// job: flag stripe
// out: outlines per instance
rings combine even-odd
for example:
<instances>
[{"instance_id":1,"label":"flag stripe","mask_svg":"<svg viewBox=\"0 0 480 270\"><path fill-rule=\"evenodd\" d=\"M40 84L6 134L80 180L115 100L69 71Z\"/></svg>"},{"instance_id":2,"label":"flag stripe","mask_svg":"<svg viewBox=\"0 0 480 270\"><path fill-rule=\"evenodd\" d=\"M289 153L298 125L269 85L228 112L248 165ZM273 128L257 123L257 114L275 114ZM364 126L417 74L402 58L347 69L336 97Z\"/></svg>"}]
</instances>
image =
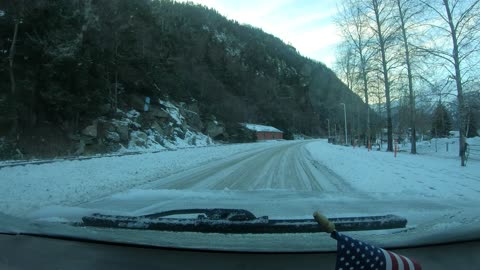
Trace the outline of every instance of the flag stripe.
<instances>
[{"instance_id":1,"label":"flag stripe","mask_svg":"<svg viewBox=\"0 0 480 270\"><path fill-rule=\"evenodd\" d=\"M392 265L392 261L390 256L386 250L382 249L380 249L382 252L385 258L386 264L386 268L384 269L389 270L393 270Z\"/></svg>"},{"instance_id":2,"label":"flag stripe","mask_svg":"<svg viewBox=\"0 0 480 270\"><path fill-rule=\"evenodd\" d=\"M413 260L409 259L409 258L362 242L357 240L337 233L338 248L337 255L336 270L349 270L353 269L376 270L422 270L421 266Z\"/></svg>"},{"instance_id":3,"label":"flag stripe","mask_svg":"<svg viewBox=\"0 0 480 270\"><path fill-rule=\"evenodd\" d=\"M403 269L399 267L399 261L396 255L395 254L388 251L387 252L389 255L392 261L392 270L403 270Z\"/></svg>"},{"instance_id":4,"label":"flag stripe","mask_svg":"<svg viewBox=\"0 0 480 270\"><path fill-rule=\"evenodd\" d=\"M422 270L421 264L420 266L416 261L412 260L412 262L415 268L413 269L418 270Z\"/></svg>"},{"instance_id":5,"label":"flag stripe","mask_svg":"<svg viewBox=\"0 0 480 270\"><path fill-rule=\"evenodd\" d=\"M405 266L404 262L399 254L398 256L397 254L392 252L392 253L396 258L399 265L399 270L404 270L406 269Z\"/></svg>"},{"instance_id":6,"label":"flag stripe","mask_svg":"<svg viewBox=\"0 0 480 270\"><path fill-rule=\"evenodd\" d=\"M402 260L406 270L415 270L415 269L412 262L406 257L401 255L399 255Z\"/></svg>"}]
</instances>

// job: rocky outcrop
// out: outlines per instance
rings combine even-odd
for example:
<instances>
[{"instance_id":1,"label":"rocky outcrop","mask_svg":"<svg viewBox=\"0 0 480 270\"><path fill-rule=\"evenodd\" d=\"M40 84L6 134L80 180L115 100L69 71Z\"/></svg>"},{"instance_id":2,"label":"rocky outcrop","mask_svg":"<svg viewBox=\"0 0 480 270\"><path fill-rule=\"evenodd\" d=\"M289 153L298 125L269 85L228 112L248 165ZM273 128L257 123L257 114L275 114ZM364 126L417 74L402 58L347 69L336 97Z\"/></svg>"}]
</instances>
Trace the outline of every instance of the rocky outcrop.
<instances>
[{"instance_id":1,"label":"rocky outcrop","mask_svg":"<svg viewBox=\"0 0 480 270\"><path fill-rule=\"evenodd\" d=\"M170 117L169 113L164 110L163 110L158 107L154 106L150 106L149 109L150 110L144 113L148 116L150 116L156 118L168 118Z\"/></svg>"},{"instance_id":2,"label":"rocky outcrop","mask_svg":"<svg viewBox=\"0 0 480 270\"><path fill-rule=\"evenodd\" d=\"M96 138L98 134L97 127L97 122L94 122L92 125L88 126L82 130L81 134L87 136L91 137Z\"/></svg>"},{"instance_id":3,"label":"rocky outcrop","mask_svg":"<svg viewBox=\"0 0 480 270\"><path fill-rule=\"evenodd\" d=\"M131 139L129 143L129 146L138 147L145 147L147 144L148 135L145 133L141 131L133 131L130 133Z\"/></svg>"},{"instance_id":4,"label":"rocky outcrop","mask_svg":"<svg viewBox=\"0 0 480 270\"><path fill-rule=\"evenodd\" d=\"M130 137L129 134L129 124L126 122L119 121L115 121L114 123L113 121L114 128L114 132L118 133L121 142L128 142Z\"/></svg>"},{"instance_id":5,"label":"rocky outcrop","mask_svg":"<svg viewBox=\"0 0 480 270\"><path fill-rule=\"evenodd\" d=\"M212 119L207 121L205 131L207 135L213 138L224 134L225 132L225 125L214 119Z\"/></svg>"},{"instance_id":6,"label":"rocky outcrop","mask_svg":"<svg viewBox=\"0 0 480 270\"><path fill-rule=\"evenodd\" d=\"M104 118L98 119L98 137L104 139L115 142L119 142L128 143L129 139L129 135L130 129L128 121L116 119L112 119L108 120Z\"/></svg>"},{"instance_id":7,"label":"rocky outcrop","mask_svg":"<svg viewBox=\"0 0 480 270\"><path fill-rule=\"evenodd\" d=\"M83 154L90 153L99 149L117 149L122 147L136 151L143 149L157 149L193 146L198 145L207 145L212 143L210 137L224 136L226 127L212 116L204 123L201 118L198 106L194 104L177 103L159 100L150 104L147 111L141 111L133 109L126 112L119 110L115 113L110 115L111 119L106 116L100 117L82 130L81 134L76 136L79 143L75 154L79 155ZM137 96L131 100L131 104L139 108L144 106L144 99ZM202 131L210 136L201 133Z\"/></svg>"},{"instance_id":8,"label":"rocky outcrop","mask_svg":"<svg viewBox=\"0 0 480 270\"><path fill-rule=\"evenodd\" d=\"M67 121L63 122L59 132L65 135L65 143L68 147L61 146L62 152L56 156L67 155L87 155L103 153L108 153L122 149L128 151L135 151L173 149L180 147L203 146L213 144L211 137L225 135L225 126L213 117L203 122L198 106L194 101L190 104L158 100L151 102L147 111L133 109L143 109L145 99L138 96L129 101L130 105L123 104L114 113L109 104L105 104L96 118L89 122L83 122L79 132L74 132L74 124ZM0 159L4 153L9 158L20 156L15 150L4 143L0 143Z\"/></svg>"},{"instance_id":9,"label":"rocky outcrop","mask_svg":"<svg viewBox=\"0 0 480 270\"><path fill-rule=\"evenodd\" d=\"M162 135L165 135L166 133L165 131L160 124L157 123L159 122L154 121L151 126L151 128L157 132L158 133Z\"/></svg>"},{"instance_id":10,"label":"rocky outcrop","mask_svg":"<svg viewBox=\"0 0 480 270\"><path fill-rule=\"evenodd\" d=\"M198 131L202 131L204 129L204 125L200 117L200 115L194 112L190 111L185 111L185 117L188 125Z\"/></svg>"},{"instance_id":11,"label":"rocky outcrop","mask_svg":"<svg viewBox=\"0 0 480 270\"><path fill-rule=\"evenodd\" d=\"M190 104L182 103L180 105L180 110L181 114L185 117L186 122L189 126L198 131L203 131L205 127L200 116L200 112L198 106L196 102Z\"/></svg>"},{"instance_id":12,"label":"rocky outcrop","mask_svg":"<svg viewBox=\"0 0 480 270\"><path fill-rule=\"evenodd\" d=\"M110 141L113 142L117 143L121 142L121 138L119 134L120 133L108 131L105 137L105 138Z\"/></svg>"}]
</instances>

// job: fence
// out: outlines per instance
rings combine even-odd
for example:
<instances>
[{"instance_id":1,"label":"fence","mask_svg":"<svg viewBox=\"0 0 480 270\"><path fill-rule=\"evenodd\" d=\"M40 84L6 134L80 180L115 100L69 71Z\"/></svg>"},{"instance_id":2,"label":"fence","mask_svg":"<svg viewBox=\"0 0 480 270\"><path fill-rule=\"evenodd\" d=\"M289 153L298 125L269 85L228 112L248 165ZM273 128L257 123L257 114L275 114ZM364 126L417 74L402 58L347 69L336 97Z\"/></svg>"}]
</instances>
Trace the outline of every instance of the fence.
<instances>
[{"instance_id":1,"label":"fence","mask_svg":"<svg viewBox=\"0 0 480 270\"><path fill-rule=\"evenodd\" d=\"M480 160L480 145L476 144L468 144L467 148L466 149L466 159L469 160L469 159Z\"/></svg>"}]
</instances>

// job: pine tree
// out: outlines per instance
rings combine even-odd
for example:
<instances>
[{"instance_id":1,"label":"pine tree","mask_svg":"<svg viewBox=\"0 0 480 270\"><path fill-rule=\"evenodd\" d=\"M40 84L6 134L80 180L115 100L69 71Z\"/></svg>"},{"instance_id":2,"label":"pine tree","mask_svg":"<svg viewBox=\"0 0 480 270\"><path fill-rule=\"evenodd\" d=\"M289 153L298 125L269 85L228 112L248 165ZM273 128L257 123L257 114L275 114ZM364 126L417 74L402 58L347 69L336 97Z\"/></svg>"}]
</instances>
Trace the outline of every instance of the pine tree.
<instances>
[{"instance_id":1,"label":"pine tree","mask_svg":"<svg viewBox=\"0 0 480 270\"><path fill-rule=\"evenodd\" d=\"M446 137L448 136L452 126L452 121L448 111L446 107L441 103L439 103L435 109L433 113L432 132L432 136L435 137Z\"/></svg>"},{"instance_id":2,"label":"pine tree","mask_svg":"<svg viewBox=\"0 0 480 270\"><path fill-rule=\"evenodd\" d=\"M467 123L466 134L467 138L470 138L475 137L479 135L477 132L478 128L478 125L476 117L473 111L470 110L467 114L466 119Z\"/></svg>"}]
</instances>

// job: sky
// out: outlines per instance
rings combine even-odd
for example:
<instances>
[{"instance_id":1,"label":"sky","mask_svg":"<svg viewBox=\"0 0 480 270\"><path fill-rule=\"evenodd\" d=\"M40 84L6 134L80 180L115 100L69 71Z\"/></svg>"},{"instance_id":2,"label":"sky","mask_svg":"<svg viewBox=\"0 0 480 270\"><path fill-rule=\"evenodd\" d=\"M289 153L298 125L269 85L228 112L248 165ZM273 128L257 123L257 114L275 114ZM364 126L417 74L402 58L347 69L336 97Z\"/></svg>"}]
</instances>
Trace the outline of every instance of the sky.
<instances>
[{"instance_id":1,"label":"sky","mask_svg":"<svg viewBox=\"0 0 480 270\"><path fill-rule=\"evenodd\" d=\"M246 24L261 28L266 32L275 35L281 39L286 43L293 45L302 55L322 62L331 68L335 61L335 49L336 45L341 39L334 23L333 18L336 13L336 0L190 0L189 2L198 3L213 8L228 18Z\"/></svg>"}]
</instances>

